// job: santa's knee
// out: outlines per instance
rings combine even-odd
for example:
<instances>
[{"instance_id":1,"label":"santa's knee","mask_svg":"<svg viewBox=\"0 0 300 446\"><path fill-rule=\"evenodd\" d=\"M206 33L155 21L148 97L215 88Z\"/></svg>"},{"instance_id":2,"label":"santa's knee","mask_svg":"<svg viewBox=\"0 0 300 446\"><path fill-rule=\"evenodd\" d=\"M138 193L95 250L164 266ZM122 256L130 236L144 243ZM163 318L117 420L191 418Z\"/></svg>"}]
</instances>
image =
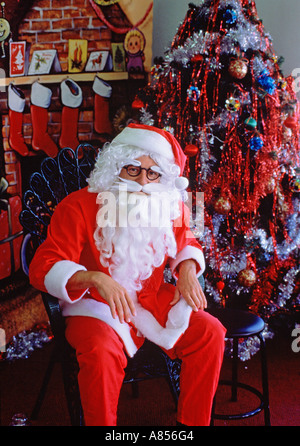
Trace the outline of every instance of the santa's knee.
<instances>
[{"instance_id":1,"label":"santa's knee","mask_svg":"<svg viewBox=\"0 0 300 446\"><path fill-rule=\"evenodd\" d=\"M106 369L115 369L123 370L127 364L126 356L124 352L123 347L119 339L115 342L109 335L109 329L107 333L102 333L100 338L97 334L86 337L84 341L78 349L76 353L80 368L86 367L85 368L101 370Z\"/></svg>"},{"instance_id":2,"label":"santa's knee","mask_svg":"<svg viewBox=\"0 0 300 446\"><path fill-rule=\"evenodd\" d=\"M203 343L207 348L208 347L217 352L223 353L225 341L226 329L218 319L205 311L200 311L193 316L193 325L195 325L195 330L198 334L199 344L203 347Z\"/></svg>"}]
</instances>

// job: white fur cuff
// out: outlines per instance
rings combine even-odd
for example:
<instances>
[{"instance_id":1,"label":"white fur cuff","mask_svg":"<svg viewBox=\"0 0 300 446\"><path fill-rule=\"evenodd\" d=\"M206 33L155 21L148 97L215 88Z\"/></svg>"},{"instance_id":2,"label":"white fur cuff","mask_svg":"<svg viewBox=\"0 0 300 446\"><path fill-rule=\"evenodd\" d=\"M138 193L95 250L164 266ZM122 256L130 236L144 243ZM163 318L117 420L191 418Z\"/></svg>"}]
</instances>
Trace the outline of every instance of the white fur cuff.
<instances>
[{"instance_id":1,"label":"white fur cuff","mask_svg":"<svg viewBox=\"0 0 300 446\"><path fill-rule=\"evenodd\" d=\"M66 287L68 281L76 272L81 271L86 271L85 267L74 262L66 260L56 262L50 270L46 275L44 280L44 284L49 294L50 294L69 303L75 302L69 296ZM84 290L77 300L81 298L85 294L87 290Z\"/></svg>"},{"instance_id":2,"label":"white fur cuff","mask_svg":"<svg viewBox=\"0 0 300 446\"><path fill-rule=\"evenodd\" d=\"M203 253L200 249L189 245L184 248L177 254L175 259L170 259L170 266L174 279L178 279L176 272L176 268L181 262L185 260L192 259L196 261L198 265L197 273L197 277L199 277L204 272L205 268L205 261Z\"/></svg>"},{"instance_id":3,"label":"white fur cuff","mask_svg":"<svg viewBox=\"0 0 300 446\"><path fill-rule=\"evenodd\" d=\"M44 108L49 108L50 104L51 104L52 92L50 88L46 87L38 82L39 81L37 81L32 84L31 93L31 103L36 106L38 106Z\"/></svg>"}]
</instances>

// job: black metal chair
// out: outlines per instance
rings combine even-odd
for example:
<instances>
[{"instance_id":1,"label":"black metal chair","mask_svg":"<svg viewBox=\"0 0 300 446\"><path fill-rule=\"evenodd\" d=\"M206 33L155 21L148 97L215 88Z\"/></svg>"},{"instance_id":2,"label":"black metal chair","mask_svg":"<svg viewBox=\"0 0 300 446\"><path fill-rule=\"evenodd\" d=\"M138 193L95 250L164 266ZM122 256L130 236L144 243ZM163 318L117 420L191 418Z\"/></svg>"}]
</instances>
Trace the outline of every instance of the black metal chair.
<instances>
[{"instance_id":1,"label":"black metal chair","mask_svg":"<svg viewBox=\"0 0 300 446\"><path fill-rule=\"evenodd\" d=\"M46 158L42 161L40 172L35 172L30 179L30 188L24 193L24 208L20 215L20 221L26 233L22 253L22 262L24 271L28 273L28 265L36 249L46 238L48 225L56 206L65 196L74 191L86 186L86 180L95 164L96 150L90 144L82 144L74 151L68 148L62 149L56 158ZM209 312L221 321L227 330L227 337L233 339L233 357L232 380L219 383L232 386L232 398L236 401L237 387L242 387L258 396L262 402L259 407L244 414L230 415L220 415L212 412L212 426L214 419L235 419L249 417L264 409L265 415L265 424L270 425L267 367L265 349L265 343L262 333L264 329L264 323L262 319L248 312L223 308L209 308ZM41 293L49 319L54 339L54 348L37 400L31 415L31 419L36 419L43 401L52 370L56 361L61 364L66 397L70 416L71 425L84 425L77 378L78 365L74 351L65 339L64 319L61 314L58 299L45 293ZM177 360L172 360L158 347L147 340L133 358L129 359L124 382L132 384L133 396L138 397L138 384L141 380L165 377L169 385L176 407L180 390L179 382L181 361ZM238 349L238 342L240 338L244 338L257 335L261 343L263 393L245 384L239 383L237 379ZM204 281L201 275L200 283L204 288Z\"/></svg>"},{"instance_id":2,"label":"black metal chair","mask_svg":"<svg viewBox=\"0 0 300 446\"><path fill-rule=\"evenodd\" d=\"M89 144L82 144L74 151L69 148L62 149L55 159L49 157L44 159L41 164L40 172L33 173L30 179L30 187L24 194L24 208L20 215L20 221L26 233L22 250L22 263L24 271L28 274L28 266L37 248L46 238L48 225L57 204L70 193L86 186L86 179L89 175L95 163L96 153L95 149ZM84 423L77 379L78 367L75 353L66 340L64 320L61 313L58 299L46 293L42 293L42 297L48 316L54 340L54 346L41 388L31 415L31 419L36 419L40 410L51 375L55 363L60 362L62 369L62 373L67 403L72 426L84 425ZM163 377L167 379L176 407L179 393L180 360L172 360L158 347L147 340L134 357L129 359L125 374L124 383L131 383L134 398L138 396L138 383L143 380Z\"/></svg>"}]
</instances>

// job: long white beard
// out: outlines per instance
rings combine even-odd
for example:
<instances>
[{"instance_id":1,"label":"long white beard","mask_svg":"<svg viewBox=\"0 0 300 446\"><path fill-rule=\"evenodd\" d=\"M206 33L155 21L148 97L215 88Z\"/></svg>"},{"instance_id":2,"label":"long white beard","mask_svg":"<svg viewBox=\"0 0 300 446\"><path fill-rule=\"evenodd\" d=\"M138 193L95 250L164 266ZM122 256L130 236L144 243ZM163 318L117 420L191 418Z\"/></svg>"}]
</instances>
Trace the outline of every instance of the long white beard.
<instances>
[{"instance_id":1,"label":"long white beard","mask_svg":"<svg viewBox=\"0 0 300 446\"><path fill-rule=\"evenodd\" d=\"M126 288L129 293L134 293L142 288L142 281L150 277L154 268L159 266L164 262L165 256L175 257L177 248L173 230L173 222L179 215L180 194L176 191L167 191L164 186L159 183L150 183L142 188L138 183L130 181L123 182L114 184L110 191L98 194L97 201L100 205L97 215L97 227L94 234L95 242L100 254L100 261L103 266L108 268L111 275L116 281ZM141 189L147 191L148 195L139 193ZM128 189L134 189L134 192L128 192Z\"/></svg>"}]
</instances>

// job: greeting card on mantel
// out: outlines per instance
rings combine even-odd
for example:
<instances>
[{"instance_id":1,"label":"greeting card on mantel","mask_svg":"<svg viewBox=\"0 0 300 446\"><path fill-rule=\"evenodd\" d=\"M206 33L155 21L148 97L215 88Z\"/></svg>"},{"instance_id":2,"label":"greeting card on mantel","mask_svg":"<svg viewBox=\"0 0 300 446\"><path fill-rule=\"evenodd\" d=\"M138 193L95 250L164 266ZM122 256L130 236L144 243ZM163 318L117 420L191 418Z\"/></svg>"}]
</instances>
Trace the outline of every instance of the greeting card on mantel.
<instances>
[{"instance_id":1,"label":"greeting card on mantel","mask_svg":"<svg viewBox=\"0 0 300 446\"><path fill-rule=\"evenodd\" d=\"M81 39L69 39L68 63L68 72L72 73L81 72L84 70L87 61L88 49L88 44L87 40Z\"/></svg>"},{"instance_id":2,"label":"greeting card on mantel","mask_svg":"<svg viewBox=\"0 0 300 446\"><path fill-rule=\"evenodd\" d=\"M26 70L28 67L28 56L26 50L26 41L20 41L16 42L9 42L9 77L23 76L26 74Z\"/></svg>"},{"instance_id":3,"label":"greeting card on mantel","mask_svg":"<svg viewBox=\"0 0 300 446\"><path fill-rule=\"evenodd\" d=\"M44 50L34 51L32 57L28 73L30 75L46 74L53 73L57 73L61 72L61 68L59 60L57 54L57 50L53 50L49 49L50 50Z\"/></svg>"}]
</instances>

